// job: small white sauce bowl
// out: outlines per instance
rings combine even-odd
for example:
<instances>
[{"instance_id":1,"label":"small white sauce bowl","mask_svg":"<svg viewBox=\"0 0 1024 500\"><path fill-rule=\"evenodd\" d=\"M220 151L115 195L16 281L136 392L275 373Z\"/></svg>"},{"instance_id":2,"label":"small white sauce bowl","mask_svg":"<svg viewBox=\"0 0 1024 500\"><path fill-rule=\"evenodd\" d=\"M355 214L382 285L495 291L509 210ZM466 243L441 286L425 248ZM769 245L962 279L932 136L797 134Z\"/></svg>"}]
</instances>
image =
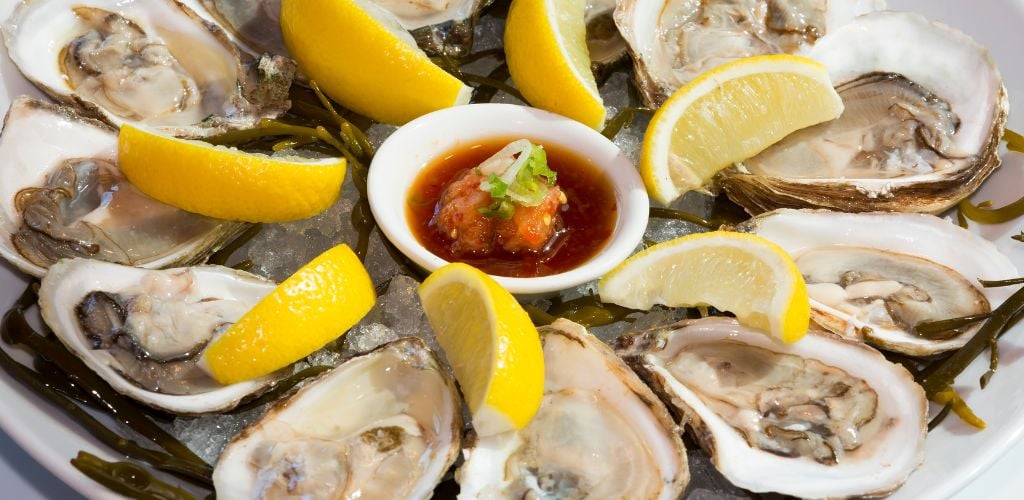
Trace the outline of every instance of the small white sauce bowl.
<instances>
[{"instance_id":1,"label":"small white sauce bowl","mask_svg":"<svg viewBox=\"0 0 1024 500\"><path fill-rule=\"evenodd\" d=\"M611 237L593 257L574 269L549 276L523 278L491 276L513 294L543 294L571 288L599 278L628 257L640 243L648 222L649 198L635 166L613 143L599 133L573 120L535 108L505 104L473 104L443 109L415 119L394 132L381 146L370 167L368 178L368 197L373 214L386 237L404 254L430 273L449 263L424 247L415 236L407 215L407 201L413 184L421 171L441 155L460 147L469 147L494 138L528 138L571 151L604 173L612 186L617 205L617 220Z\"/></svg>"}]
</instances>

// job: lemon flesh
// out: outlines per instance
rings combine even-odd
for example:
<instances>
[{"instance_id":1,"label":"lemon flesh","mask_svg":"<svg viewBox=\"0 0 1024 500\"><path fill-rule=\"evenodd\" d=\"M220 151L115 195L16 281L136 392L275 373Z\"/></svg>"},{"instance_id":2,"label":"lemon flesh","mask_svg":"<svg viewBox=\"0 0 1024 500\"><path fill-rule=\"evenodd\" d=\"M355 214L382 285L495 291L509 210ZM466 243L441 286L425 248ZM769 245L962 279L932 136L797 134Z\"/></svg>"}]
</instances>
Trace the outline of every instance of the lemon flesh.
<instances>
[{"instance_id":1,"label":"lemon flesh","mask_svg":"<svg viewBox=\"0 0 1024 500\"><path fill-rule=\"evenodd\" d=\"M646 310L657 304L673 307L709 306L734 313L741 323L760 329L785 342L794 342L805 334L809 326L810 312L809 300L802 275L790 256L780 247L760 237L742 233L718 231L685 236L653 246L631 257L610 272L599 282L598 289L601 300L631 308Z\"/></svg>"},{"instance_id":2,"label":"lemon flesh","mask_svg":"<svg viewBox=\"0 0 1024 500\"><path fill-rule=\"evenodd\" d=\"M317 83L324 92L347 108L381 122L400 125L429 112L469 102L473 90L433 63L391 14L367 0L283 0L281 6L281 29L286 46L305 74Z\"/></svg>"},{"instance_id":3,"label":"lemon flesh","mask_svg":"<svg viewBox=\"0 0 1024 500\"><path fill-rule=\"evenodd\" d=\"M606 112L590 67L591 63L586 43L585 0L514 0L509 9L505 30L504 40L510 74L517 87L531 105L574 119L596 129L603 127Z\"/></svg>"},{"instance_id":4,"label":"lemon flesh","mask_svg":"<svg viewBox=\"0 0 1024 500\"><path fill-rule=\"evenodd\" d=\"M543 394L544 376L543 352L538 332L527 314L512 295L486 274L466 264L454 263L445 266L430 275L419 288L419 294L429 321L453 369L473 417L473 426L479 436L487 436L522 428L533 418L539 408Z\"/></svg>"},{"instance_id":5,"label":"lemon flesh","mask_svg":"<svg viewBox=\"0 0 1024 500\"><path fill-rule=\"evenodd\" d=\"M716 68L676 91L655 114L646 132L641 152L641 173L650 194L661 203L668 204L688 191L700 189L709 183L717 172L735 163L752 157L795 131L840 117L844 108L842 100L834 89L824 66L808 58L786 55L773 55L746 58Z\"/></svg>"},{"instance_id":6,"label":"lemon flesh","mask_svg":"<svg viewBox=\"0 0 1024 500\"><path fill-rule=\"evenodd\" d=\"M184 210L220 219L253 222L278 222L308 218L329 208L338 199L345 174L345 159L333 158L323 160L279 159L260 154L250 154L231 148L165 136L126 124L121 127L118 144L119 168L138 189L155 199Z\"/></svg>"},{"instance_id":7,"label":"lemon flesh","mask_svg":"<svg viewBox=\"0 0 1024 500\"><path fill-rule=\"evenodd\" d=\"M353 251L346 245L339 245L325 252L308 263L283 282L210 345L203 354L202 363L216 380L225 385L264 376L287 366L311 354L342 335L372 309L376 299L375 289L369 275Z\"/></svg>"}]
</instances>

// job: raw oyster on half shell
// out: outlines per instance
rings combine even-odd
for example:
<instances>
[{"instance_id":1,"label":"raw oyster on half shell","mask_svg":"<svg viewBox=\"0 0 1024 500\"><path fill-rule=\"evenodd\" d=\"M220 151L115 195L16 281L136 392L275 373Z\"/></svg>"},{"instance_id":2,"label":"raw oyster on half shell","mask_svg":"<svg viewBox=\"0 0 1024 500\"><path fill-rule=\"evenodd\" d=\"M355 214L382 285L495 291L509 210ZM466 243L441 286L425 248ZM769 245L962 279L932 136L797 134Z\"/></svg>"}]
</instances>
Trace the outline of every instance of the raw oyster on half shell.
<instances>
[{"instance_id":1,"label":"raw oyster on half shell","mask_svg":"<svg viewBox=\"0 0 1024 500\"><path fill-rule=\"evenodd\" d=\"M0 255L26 273L40 278L49 266L61 258L84 257L152 268L199 263L248 226L242 223L222 221L186 212L157 201L140 192L117 169L117 131L98 120L83 117L71 108L45 103L29 97L19 97L13 102L0 135L0 175L5 180L0 185Z\"/></svg>"},{"instance_id":2,"label":"raw oyster on half shell","mask_svg":"<svg viewBox=\"0 0 1024 500\"><path fill-rule=\"evenodd\" d=\"M670 327L623 336L616 341L616 352L630 363L666 401L682 413L689 430L710 456L717 469L735 485L756 493L773 492L808 498L879 497L897 489L923 460L928 407L924 392L905 368L889 362L870 346L811 331L798 342L783 344L763 332L740 325L734 319L717 317L683 322Z\"/></svg>"},{"instance_id":3,"label":"raw oyster on half shell","mask_svg":"<svg viewBox=\"0 0 1024 500\"><path fill-rule=\"evenodd\" d=\"M617 27L628 44L633 59L637 83L646 106L656 109L676 90L699 75L727 62L750 56L783 53L799 53L859 15L886 7L884 0L623 0L618 2L614 16Z\"/></svg>"},{"instance_id":4,"label":"raw oyster on half shell","mask_svg":"<svg viewBox=\"0 0 1024 500\"><path fill-rule=\"evenodd\" d=\"M1004 288L982 288L977 279L998 280L1018 276L1017 268L992 243L946 220L922 214L878 213L849 214L819 210L798 210L784 209L761 215L738 226L738 230L756 234L779 245L793 257L806 282L814 321L823 327L845 337L864 341L880 348L914 356L928 356L962 347L980 327L980 323L951 331L925 335L915 334L915 326L924 323L988 313L1009 297L1011 291Z\"/></svg>"},{"instance_id":5,"label":"raw oyster on half shell","mask_svg":"<svg viewBox=\"0 0 1024 500\"><path fill-rule=\"evenodd\" d=\"M755 157L722 172L720 179L729 197L754 214L777 208L826 208L850 212L885 211L940 213L975 191L1000 163L997 151L1008 113L1008 100L1002 79L987 50L963 33L912 13L878 12L862 16L818 41L806 54L826 65L846 108L841 118L796 132Z\"/></svg>"},{"instance_id":6,"label":"raw oyster on half shell","mask_svg":"<svg viewBox=\"0 0 1024 500\"><path fill-rule=\"evenodd\" d=\"M458 397L452 380L423 342L416 338L404 338L352 359L304 385L301 389L277 404L230 443L218 460L213 476L217 497L225 499L302 498L380 498L427 499L457 457L460 444L462 423Z\"/></svg>"},{"instance_id":7,"label":"raw oyster on half shell","mask_svg":"<svg viewBox=\"0 0 1024 500\"><path fill-rule=\"evenodd\" d=\"M85 259L65 259L52 266L42 281L39 293L39 306L44 321L64 345L117 391L152 407L176 414L201 414L228 410L261 391L278 378L276 374L225 386L213 379L199 363L203 351L210 342L225 331L276 287L275 283L248 273L221 266L203 266L161 270L150 270Z\"/></svg>"},{"instance_id":8,"label":"raw oyster on half shell","mask_svg":"<svg viewBox=\"0 0 1024 500\"><path fill-rule=\"evenodd\" d=\"M229 129L253 127L260 119L277 116L288 108L287 91L294 73L294 65L264 60L252 70L253 78L243 66L237 51L220 28L203 20L191 10L175 0L23 0L2 28L5 43L11 58L27 78L56 100L80 106L115 125L130 123L152 127L179 136L199 137L212 135ZM275 96L275 102L260 102L257 97Z\"/></svg>"},{"instance_id":9,"label":"raw oyster on half shell","mask_svg":"<svg viewBox=\"0 0 1024 500\"><path fill-rule=\"evenodd\" d=\"M456 474L461 490L460 499L525 498L626 498L674 500L681 495L689 480L687 458L675 425L663 404L609 348L592 336L581 326L566 320L560 320L540 330L544 346L545 378L543 399L537 415L521 430L480 438L464 451L466 461Z\"/></svg>"}]
</instances>

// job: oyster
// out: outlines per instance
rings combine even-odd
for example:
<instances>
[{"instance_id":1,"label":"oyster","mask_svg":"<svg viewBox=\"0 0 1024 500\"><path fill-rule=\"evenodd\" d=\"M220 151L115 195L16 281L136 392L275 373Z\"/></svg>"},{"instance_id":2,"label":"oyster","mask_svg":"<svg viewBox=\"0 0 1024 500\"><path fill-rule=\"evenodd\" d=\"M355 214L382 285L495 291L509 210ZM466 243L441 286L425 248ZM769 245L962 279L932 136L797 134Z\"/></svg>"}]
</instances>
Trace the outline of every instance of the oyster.
<instances>
[{"instance_id":1,"label":"oyster","mask_svg":"<svg viewBox=\"0 0 1024 500\"><path fill-rule=\"evenodd\" d=\"M689 480L686 455L675 426L664 406L623 362L581 326L565 320L560 320L541 330L545 360L545 393L538 413L523 430L481 438L465 451L466 461L456 474L461 489L460 498L615 498L675 499L680 497Z\"/></svg>"},{"instance_id":2,"label":"oyster","mask_svg":"<svg viewBox=\"0 0 1024 500\"><path fill-rule=\"evenodd\" d=\"M768 54L801 52L858 15L886 7L884 0L621 0L616 8L614 19L633 56L637 84L647 107L657 108L677 89L701 74L721 64L745 57Z\"/></svg>"},{"instance_id":3,"label":"oyster","mask_svg":"<svg viewBox=\"0 0 1024 500\"><path fill-rule=\"evenodd\" d=\"M798 210L784 209L761 215L739 226L738 230L756 234L776 243L793 256L806 281L814 321L823 327L845 337L863 340L880 348L915 356L924 356L961 348L973 335L981 324L944 332L917 335L914 327L922 323L987 313L1008 298L1012 291L1002 288L982 288L976 279L1000 280L1018 275L1016 268L992 243L943 219L920 214L878 213L849 214L819 210Z\"/></svg>"},{"instance_id":4,"label":"oyster","mask_svg":"<svg viewBox=\"0 0 1024 500\"><path fill-rule=\"evenodd\" d=\"M86 259L65 259L52 266L42 281L39 293L39 305L43 319L64 345L117 391L155 408L178 414L198 414L228 410L244 399L261 391L276 379L275 375L225 386L219 384L198 364L202 352L212 339L222 333L275 288L276 284L251 274L220 266L204 266L163 270L149 270Z\"/></svg>"},{"instance_id":5,"label":"oyster","mask_svg":"<svg viewBox=\"0 0 1024 500\"><path fill-rule=\"evenodd\" d=\"M245 228L246 224L221 221L186 212L159 202L143 194L123 177L117 167L117 131L99 121L82 117L70 108L46 103L27 97L19 97L13 102L0 135L0 172L4 180L0 189L0 255L25 272L40 278L59 258L86 257L142 267L167 267L200 262Z\"/></svg>"},{"instance_id":6,"label":"oyster","mask_svg":"<svg viewBox=\"0 0 1024 500\"><path fill-rule=\"evenodd\" d=\"M602 76L608 73L619 61L624 60L627 53L627 46L614 21L614 13L617 2L613 0L588 0L586 3L584 20L586 24L587 45L593 71L600 82Z\"/></svg>"},{"instance_id":7,"label":"oyster","mask_svg":"<svg viewBox=\"0 0 1024 500\"><path fill-rule=\"evenodd\" d=\"M863 16L821 39L807 54L826 65L846 108L841 118L796 132L752 159L723 172L722 181L728 196L753 214L781 207L820 207L850 212L876 210L937 213L949 208L978 188L1000 163L997 151L1008 111L1007 95L1000 75L986 49L958 31L911 13L879 12Z\"/></svg>"},{"instance_id":8,"label":"oyster","mask_svg":"<svg viewBox=\"0 0 1024 500\"><path fill-rule=\"evenodd\" d=\"M393 23L410 32L417 45L430 55L446 55L452 57L460 57L468 54L473 42L473 31L478 13L492 0L436 0L413 2L402 0L356 0L365 9L372 9L371 16L388 16L387 25ZM258 53L263 52L279 55L287 55L279 24L281 0L201 0L204 7L246 47Z\"/></svg>"},{"instance_id":9,"label":"oyster","mask_svg":"<svg viewBox=\"0 0 1024 500\"><path fill-rule=\"evenodd\" d=\"M202 5L218 22L222 26L233 34L243 47L249 48L258 53L267 53L282 56L288 56L280 26L281 0L201 0Z\"/></svg>"},{"instance_id":10,"label":"oyster","mask_svg":"<svg viewBox=\"0 0 1024 500\"><path fill-rule=\"evenodd\" d=\"M898 488L922 461L928 408L924 393L904 367L888 362L880 353L865 345L810 331L800 342L782 344L760 331L745 327L730 318L710 318L682 322L672 327L624 336L617 340L617 351L673 406L682 412L692 435L710 455L717 469L736 486L758 493L773 492L808 498L829 498L884 495Z\"/></svg>"},{"instance_id":11,"label":"oyster","mask_svg":"<svg viewBox=\"0 0 1024 500\"><path fill-rule=\"evenodd\" d=\"M134 123L153 127L175 135L199 137L215 134L226 129L251 127L261 118L276 116L287 108L287 101L256 103L255 96L271 95L282 96L287 92L267 92L266 86L288 89L294 69L286 64L276 64L277 73L267 74L275 65L264 63L254 72L264 77L263 81L250 81L234 47L219 28L202 20L191 10L174 0L23 0L3 26L3 36L11 58L26 77L58 101L82 106L113 124Z\"/></svg>"},{"instance_id":12,"label":"oyster","mask_svg":"<svg viewBox=\"0 0 1024 500\"><path fill-rule=\"evenodd\" d=\"M418 45L430 55L444 55L452 57L461 57L469 53L473 42L474 28L478 13L493 0L437 0L421 2L411 2L404 0L368 0L391 13L402 27L410 32Z\"/></svg>"},{"instance_id":13,"label":"oyster","mask_svg":"<svg viewBox=\"0 0 1024 500\"><path fill-rule=\"evenodd\" d=\"M420 339L406 337L348 361L313 381L277 405L230 443L217 462L213 476L217 497L225 499L300 498L428 498L458 455L462 423L458 397L451 379Z\"/></svg>"}]
</instances>

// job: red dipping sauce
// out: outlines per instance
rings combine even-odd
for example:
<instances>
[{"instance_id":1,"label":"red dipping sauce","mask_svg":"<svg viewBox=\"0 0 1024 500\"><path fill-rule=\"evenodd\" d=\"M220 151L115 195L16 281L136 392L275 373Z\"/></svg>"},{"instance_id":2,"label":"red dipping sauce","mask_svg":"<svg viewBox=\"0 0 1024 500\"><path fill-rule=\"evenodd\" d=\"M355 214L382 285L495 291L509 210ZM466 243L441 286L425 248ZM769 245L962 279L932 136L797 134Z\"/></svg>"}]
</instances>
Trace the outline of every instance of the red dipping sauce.
<instances>
[{"instance_id":1,"label":"red dipping sauce","mask_svg":"<svg viewBox=\"0 0 1024 500\"><path fill-rule=\"evenodd\" d=\"M428 251L449 262L465 262L491 275L523 278L553 275L568 271L583 264L603 249L614 231L617 217L617 206L613 189L609 179L586 159L568 150L531 139L534 144L542 145L546 152L549 167L557 173L557 184L565 194L568 201L560 210L562 228L542 252L509 253L499 248L485 255L457 256L451 251L451 239L432 223L443 192L460 174L479 165L506 145L521 137L491 139L445 152L420 172L407 195L407 218L416 238Z\"/></svg>"}]
</instances>

